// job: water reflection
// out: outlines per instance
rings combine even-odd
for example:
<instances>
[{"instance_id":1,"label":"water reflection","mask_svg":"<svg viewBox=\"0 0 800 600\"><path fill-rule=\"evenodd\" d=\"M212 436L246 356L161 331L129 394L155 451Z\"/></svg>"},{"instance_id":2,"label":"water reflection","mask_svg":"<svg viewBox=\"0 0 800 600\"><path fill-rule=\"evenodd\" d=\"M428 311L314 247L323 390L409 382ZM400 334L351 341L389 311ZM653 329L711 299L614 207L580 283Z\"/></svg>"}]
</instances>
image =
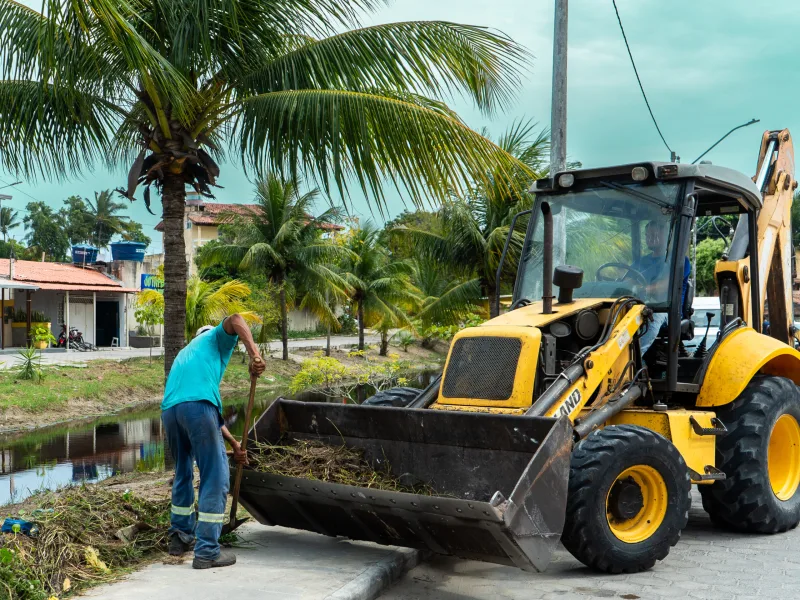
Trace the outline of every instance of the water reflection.
<instances>
[{"instance_id":1,"label":"water reflection","mask_svg":"<svg viewBox=\"0 0 800 600\"><path fill-rule=\"evenodd\" d=\"M40 490L55 489L74 483L93 483L114 475L136 471L148 471L173 468L173 464L164 443L164 435L158 405L90 422L72 423L22 434L0 436L0 505L21 501ZM227 427L237 438L243 435L246 395L225 396L223 415ZM253 413L256 420L281 393L272 391L256 396ZM421 373L407 385L424 388L430 381L431 373ZM333 401L319 394L305 393L296 395L296 399L306 401ZM375 391L364 389L359 396L368 397Z\"/></svg>"}]
</instances>

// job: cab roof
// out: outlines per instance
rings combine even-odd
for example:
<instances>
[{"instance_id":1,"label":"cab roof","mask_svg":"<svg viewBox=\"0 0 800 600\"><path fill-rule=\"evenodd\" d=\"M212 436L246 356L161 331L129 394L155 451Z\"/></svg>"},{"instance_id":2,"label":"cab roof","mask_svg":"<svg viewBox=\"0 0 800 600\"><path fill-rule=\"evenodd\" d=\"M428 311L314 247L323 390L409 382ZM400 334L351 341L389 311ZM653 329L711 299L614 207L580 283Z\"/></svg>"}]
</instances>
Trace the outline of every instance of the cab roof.
<instances>
[{"instance_id":1,"label":"cab roof","mask_svg":"<svg viewBox=\"0 0 800 600\"><path fill-rule=\"evenodd\" d=\"M664 162L645 162L611 167L588 169L567 170L559 172L554 179L545 179L537 181L531 191L536 192L550 192L567 191L558 185L558 177L564 173L572 173L576 181L599 178L624 176L630 174L634 167L647 167L650 176L648 180L652 182L685 179L693 179L700 192L722 195L737 199L746 208L756 211L762 207L762 194L751 178L738 171L709 163L687 164Z\"/></svg>"}]
</instances>

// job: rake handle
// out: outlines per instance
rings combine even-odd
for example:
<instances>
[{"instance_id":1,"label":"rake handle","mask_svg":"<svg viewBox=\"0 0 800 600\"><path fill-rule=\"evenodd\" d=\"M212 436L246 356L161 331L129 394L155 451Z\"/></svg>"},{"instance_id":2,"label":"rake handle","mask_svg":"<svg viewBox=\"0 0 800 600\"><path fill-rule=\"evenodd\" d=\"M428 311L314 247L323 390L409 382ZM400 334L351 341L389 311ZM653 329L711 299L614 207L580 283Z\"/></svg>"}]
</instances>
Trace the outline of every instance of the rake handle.
<instances>
[{"instance_id":1,"label":"rake handle","mask_svg":"<svg viewBox=\"0 0 800 600\"><path fill-rule=\"evenodd\" d=\"M252 415L257 380L257 376L251 376L250 392L245 414L244 431L241 446L242 451L246 452L250 426ZM243 471L243 464L237 464L229 522L229 527L232 531L235 528L241 482ZM258 358L253 362L261 362Z\"/></svg>"}]
</instances>

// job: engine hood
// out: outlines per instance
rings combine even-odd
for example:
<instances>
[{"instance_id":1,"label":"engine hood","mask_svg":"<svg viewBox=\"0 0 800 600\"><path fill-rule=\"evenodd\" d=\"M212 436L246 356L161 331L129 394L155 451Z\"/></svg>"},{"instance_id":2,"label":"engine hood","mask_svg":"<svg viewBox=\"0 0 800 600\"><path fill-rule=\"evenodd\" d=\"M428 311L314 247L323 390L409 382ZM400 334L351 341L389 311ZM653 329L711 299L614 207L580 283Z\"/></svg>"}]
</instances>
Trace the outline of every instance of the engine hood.
<instances>
[{"instance_id":1,"label":"engine hood","mask_svg":"<svg viewBox=\"0 0 800 600\"><path fill-rule=\"evenodd\" d=\"M613 299L578 299L568 304L554 304L552 314L542 314L543 306L541 301L534 302L530 305L516 309L485 322L479 327L508 326L541 327L570 315L575 314L583 310L592 308L599 309L604 305L613 302Z\"/></svg>"}]
</instances>

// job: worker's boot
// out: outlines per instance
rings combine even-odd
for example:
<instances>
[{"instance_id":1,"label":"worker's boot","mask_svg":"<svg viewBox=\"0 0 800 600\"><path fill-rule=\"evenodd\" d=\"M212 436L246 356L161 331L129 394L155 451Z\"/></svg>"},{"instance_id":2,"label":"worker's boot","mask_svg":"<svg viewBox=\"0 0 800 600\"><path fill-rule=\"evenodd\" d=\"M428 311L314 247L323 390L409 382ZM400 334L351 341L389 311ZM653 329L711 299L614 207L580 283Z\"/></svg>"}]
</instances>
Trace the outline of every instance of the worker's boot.
<instances>
[{"instance_id":1,"label":"worker's boot","mask_svg":"<svg viewBox=\"0 0 800 600\"><path fill-rule=\"evenodd\" d=\"M222 549L219 556L217 559L212 560L195 557L192 565L194 569L203 569L223 567L234 565L236 562L236 557L234 553Z\"/></svg>"},{"instance_id":2,"label":"worker's boot","mask_svg":"<svg viewBox=\"0 0 800 600\"><path fill-rule=\"evenodd\" d=\"M169 554L172 556L180 556L192 549L194 545L194 540L190 543L184 542L178 534L171 534L169 541Z\"/></svg>"}]
</instances>

